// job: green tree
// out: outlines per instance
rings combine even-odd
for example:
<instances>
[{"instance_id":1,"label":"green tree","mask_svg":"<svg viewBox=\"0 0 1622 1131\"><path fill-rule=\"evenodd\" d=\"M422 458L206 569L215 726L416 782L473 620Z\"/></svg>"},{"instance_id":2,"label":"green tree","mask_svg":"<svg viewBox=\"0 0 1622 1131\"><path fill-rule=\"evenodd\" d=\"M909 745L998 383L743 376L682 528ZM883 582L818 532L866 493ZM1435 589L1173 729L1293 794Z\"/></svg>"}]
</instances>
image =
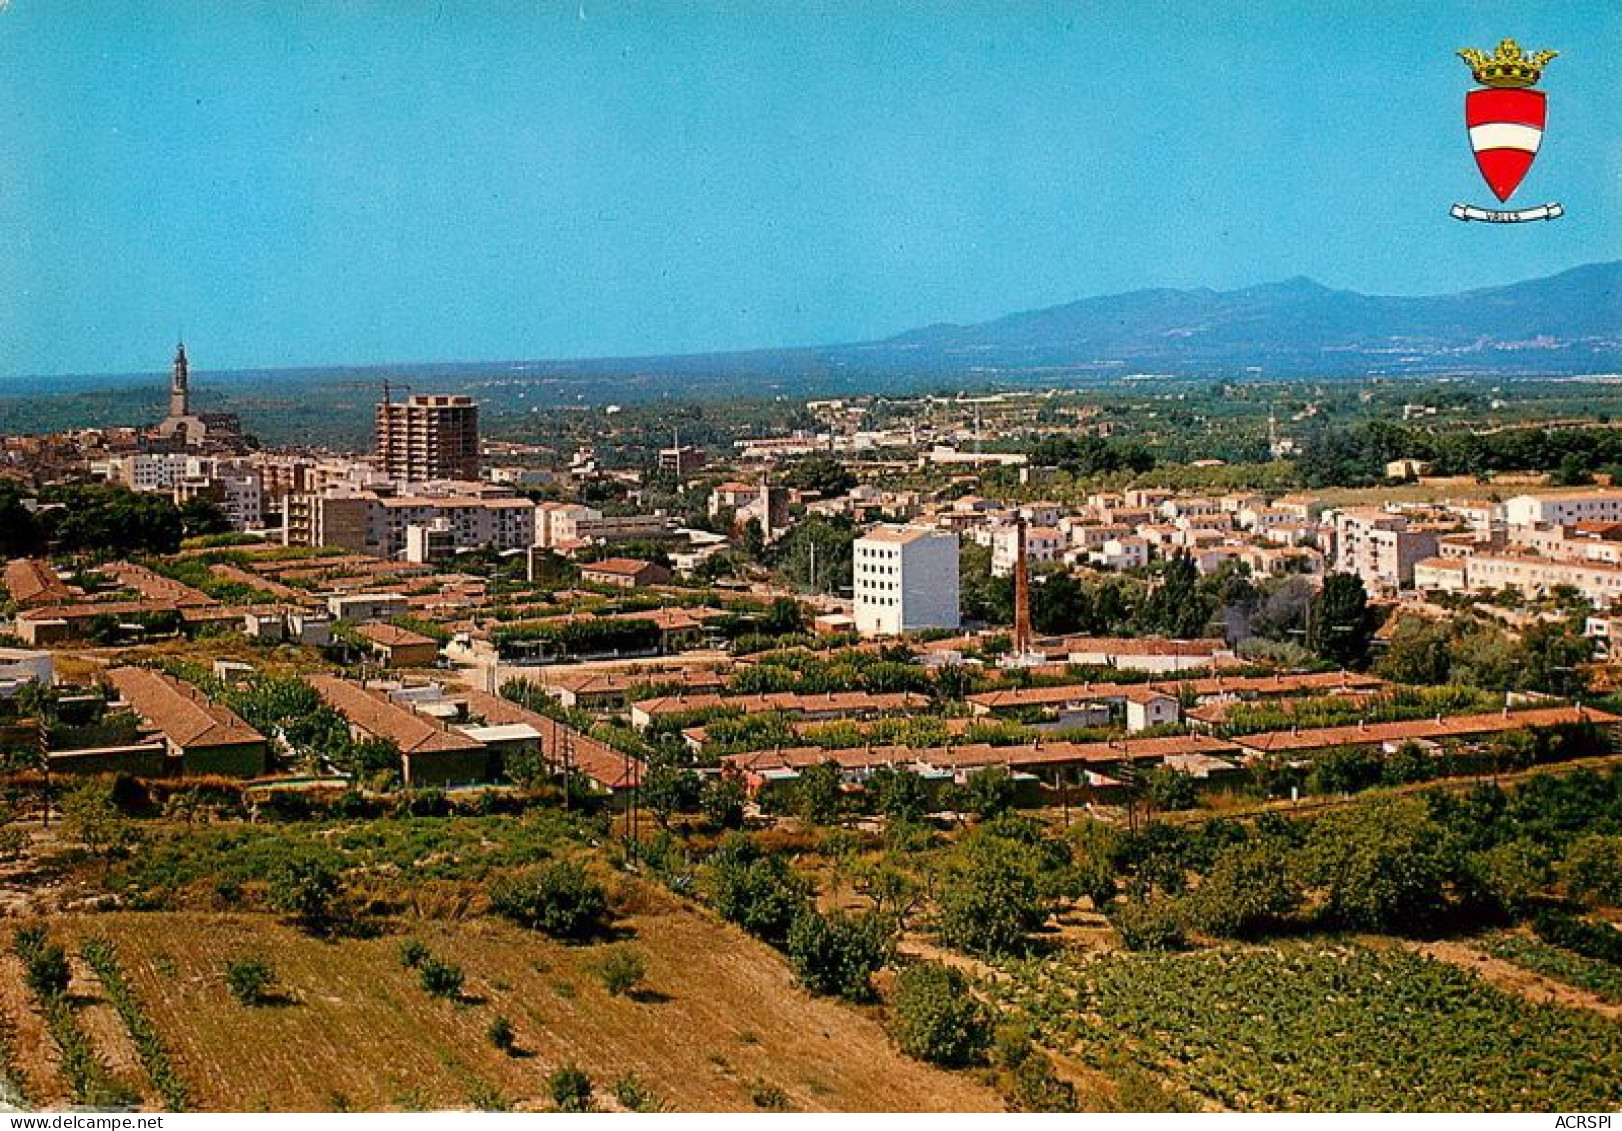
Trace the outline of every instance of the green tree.
<instances>
[{"instance_id":1,"label":"green tree","mask_svg":"<svg viewBox=\"0 0 1622 1131\"><path fill-rule=\"evenodd\" d=\"M700 806L710 824L716 828L732 830L741 829L744 823L747 795L745 786L737 773L724 773L705 782L700 801Z\"/></svg>"},{"instance_id":2,"label":"green tree","mask_svg":"<svg viewBox=\"0 0 1622 1131\"><path fill-rule=\"evenodd\" d=\"M308 930L319 930L328 925L333 918L335 905L342 891L341 874L336 862L324 856L306 853L283 858L275 866L269 876L268 902L276 910L292 916Z\"/></svg>"},{"instance_id":3,"label":"green tree","mask_svg":"<svg viewBox=\"0 0 1622 1131\"><path fill-rule=\"evenodd\" d=\"M44 551L44 538L34 513L24 504L21 490L11 481L0 482L0 558L35 556Z\"/></svg>"},{"instance_id":4,"label":"green tree","mask_svg":"<svg viewBox=\"0 0 1622 1131\"><path fill-rule=\"evenodd\" d=\"M600 883L591 878L582 865L573 861L560 861L534 867L515 875L501 877L491 885L489 896L492 908L499 914L527 928L541 931L556 938L585 939L602 932L608 920L607 893Z\"/></svg>"},{"instance_id":5,"label":"green tree","mask_svg":"<svg viewBox=\"0 0 1622 1131\"><path fill-rule=\"evenodd\" d=\"M1197 781L1192 774L1167 766L1157 766L1145 772L1143 782L1149 802L1157 809L1164 811L1180 811L1194 808L1198 799Z\"/></svg>"},{"instance_id":6,"label":"green tree","mask_svg":"<svg viewBox=\"0 0 1622 1131\"><path fill-rule=\"evenodd\" d=\"M794 786L794 809L803 818L815 824L833 824L841 818L844 808L844 798L841 769L837 762L831 760L807 767L801 772Z\"/></svg>"},{"instance_id":7,"label":"green tree","mask_svg":"<svg viewBox=\"0 0 1622 1131\"><path fill-rule=\"evenodd\" d=\"M1069 634L1087 630L1092 621L1093 607L1088 589L1068 570L1061 570L1047 575L1032 589L1031 614L1033 626L1038 632L1050 634Z\"/></svg>"},{"instance_id":8,"label":"green tree","mask_svg":"<svg viewBox=\"0 0 1622 1131\"><path fill-rule=\"evenodd\" d=\"M1140 631L1180 639L1203 637L1216 610L1214 600L1202 590L1197 567L1187 550L1177 550L1161 567L1159 580L1138 610L1136 618Z\"/></svg>"},{"instance_id":9,"label":"green tree","mask_svg":"<svg viewBox=\"0 0 1622 1131\"><path fill-rule=\"evenodd\" d=\"M723 918L774 945L783 945L795 920L810 901L809 887L781 856L763 854L750 838L740 832L725 838L708 862L706 888L712 906Z\"/></svg>"},{"instance_id":10,"label":"green tree","mask_svg":"<svg viewBox=\"0 0 1622 1131\"><path fill-rule=\"evenodd\" d=\"M914 822L922 820L930 810L927 786L920 775L905 767L882 767L874 772L868 784L877 811L891 821Z\"/></svg>"},{"instance_id":11,"label":"green tree","mask_svg":"<svg viewBox=\"0 0 1622 1131\"><path fill-rule=\"evenodd\" d=\"M807 906L794 921L787 938L787 954L802 984L815 993L839 996L855 1002L869 1001L873 996L871 976L887 962L890 953L892 933L889 924L875 914L852 915L838 912L825 915Z\"/></svg>"},{"instance_id":12,"label":"green tree","mask_svg":"<svg viewBox=\"0 0 1622 1131\"><path fill-rule=\"evenodd\" d=\"M1622 835L1609 835L1596 833L1579 838L1569 848L1561 868L1561 877L1571 895L1594 904L1616 907L1622 906Z\"/></svg>"},{"instance_id":13,"label":"green tree","mask_svg":"<svg viewBox=\"0 0 1622 1131\"><path fill-rule=\"evenodd\" d=\"M803 491L817 492L824 498L833 498L846 494L856 485L857 479L841 461L832 457L818 455L798 460L788 466L781 476L781 482L786 486Z\"/></svg>"},{"instance_id":14,"label":"green tree","mask_svg":"<svg viewBox=\"0 0 1622 1131\"><path fill-rule=\"evenodd\" d=\"M952 803L957 809L975 814L984 820L994 819L1012 810L1017 788L1012 776L1004 766L992 766L969 774L963 784L952 790Z\"/></svg>"},{"instance_id":15,"label":"green tree","mask_svg":"<svg viewBox=\"0 0 1622 1131\"><path fill-rule=\"evenodd\" d=\"M1309 834L1305 857L1307 882L1323 891L1325 913L1332 921L1355 930L1396 932L1422 929L1438 920L1445 909L1445 886L1450 874L1440 829L1431 818L1424 800L1413 797L1380 798L1319 817Z\"/></svg>"},{"instance_id":16,"label":"green tree","mask_svg":"<svg viewBox=\"0 0 1622 1131\"><path fill-rule=\"evenodd\" d=\"M1300 909L1305 895L1299 870L1288 847L1274 838L1257 838L1240 842L1221 854L1195 891L1185 898L1191 920L1200 929L1212 935L1236 938L1255 936L1273 928Z\"/></svg>"},{"instance_id":17,"label":"green tree","mask_svg":"<svg viewBox=\"0 0 1622 1131\"><path fill-rule=\"evenodd\" d=\"M984 826L967 835L946 862L937 894L939 934L944 942L976 955L1012 954L1024 948L1029 934L1044 923L1049 913L1047 878L1041 874L1043 862L1030 844L1003 836Z\"/></svg>"},{"instance_id":18,"label":"green tree","mask_svg":"<svg viewBox=\"0 0 1622 1131\"><path fill-rule=\"evenodd\" d=\"M108 858L122 850L133 836L133 829L116 802L113 777L99 776L86 780L74 788L62 801L63 822L66 835L84 846L91 854Z\"/></svg>"},{"instance_id":19,"label":"green tree","mask_svg":"<svg viewBox=\"0 0 1622 1131\"><path fill-rule=\"evenodd\" d=\"M1323 658L1344 667L1359 667L1366 661L1375 626L1362 580L1354 574L1330 573L1311 606L1311 619L1307 647Z\"/></svg>"},{"instance_id":20,"label":"green tree","mask_svg":"<svg viewBox=\"0 0 1622 1131\"><path fill-rule=\"evenodd\" d=\"M1593 654L1593 642L1584 636L1579 625L1538 621L1522 633L1521 644L1524 661L1521 686L1529 689L1567 697L1583 694L1586 689L1586 681L1579 666L1591 661Z\"/></svg>"},{"instance_id":21,"label":"green tree","mask_svg":"<svg viewBox=\"0 0 1622 1131\"><path fill-rule=\"evenodd\" d=\"M702 787L697 774L690 768L679 765L668 751L656 747L648 759L640 784L639 792L641 801L653 814L661 827L668 827L671 817L676 813L692 811L699 803Z\"/></svg>"},{"instance_id":22,"label":"green tree","mask_svg":"<svg viewBox=\"0 0 1622 1131\"><path fill-rule=\"evenodd\" d=\"M956 970L936 962L922 962L905 969L898 978L888 1017L888 1029L902 1051L919 1060L945 1068L964 1068L982 1059L992 1037L990 1012L974 995L966 978Z\"/></svg>"},{"instance_id":23,"label":"green tree","mask_svg":"<svg viewBox=\"0 0 1622 1131\"><path fill-rule=\"evenodd\" d=\"M179 507L179 514L183 535L188 538L228 533L234 528L225 514L213 501L203 497L193 497Z\"/></svg>"}]
</instances>

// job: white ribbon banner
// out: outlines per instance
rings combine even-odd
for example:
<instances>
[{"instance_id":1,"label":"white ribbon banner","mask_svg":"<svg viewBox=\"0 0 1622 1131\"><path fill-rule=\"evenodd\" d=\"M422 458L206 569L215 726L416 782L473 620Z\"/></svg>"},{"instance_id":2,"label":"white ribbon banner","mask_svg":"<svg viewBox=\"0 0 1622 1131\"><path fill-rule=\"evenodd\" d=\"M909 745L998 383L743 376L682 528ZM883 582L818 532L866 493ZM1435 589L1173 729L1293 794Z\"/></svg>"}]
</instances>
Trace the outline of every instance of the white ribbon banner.
<instances>
[{"instance_id":1,"label":"white ribbon banner","mask_svg":"<svg viewBox=\"0 0 1622 1131\"><path fill-rule=\"evenodd\" d=\"M1499 223L1511 223L1554 220L1564 215L1564 208L1558 203L1550 203L1527 209L1514 211L1504 211L1484 209L1473 205L1456 204L1451 207L1450 214L1455 218L1462 221L1479 221Z\"/></svg>"}]
</instances>

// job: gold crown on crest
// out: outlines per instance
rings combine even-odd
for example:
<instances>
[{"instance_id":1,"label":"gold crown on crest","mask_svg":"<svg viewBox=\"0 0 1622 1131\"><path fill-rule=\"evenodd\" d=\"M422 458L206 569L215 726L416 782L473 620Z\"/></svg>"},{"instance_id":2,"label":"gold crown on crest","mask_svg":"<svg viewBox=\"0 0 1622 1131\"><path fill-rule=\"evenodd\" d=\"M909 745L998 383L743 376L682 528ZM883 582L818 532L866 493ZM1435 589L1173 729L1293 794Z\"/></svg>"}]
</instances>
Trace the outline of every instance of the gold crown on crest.
<instances>
[{"instance_id":1,"label":"gold crown on crest","mask_svg":"<svg viewBox=\"0 0 1622 1131\"><path fill-rule=\"evenodd\" d=\"M1504 38L1491 56L1482 51L1472 48L1461 49L1458 54L1470 67L1475 80L1482 85L1497 88L1523 88L1535 85L1540 79L1543 67L1559 53L1548 49L1525 55L1514 39Z\"/></svg>"}]
</instances>

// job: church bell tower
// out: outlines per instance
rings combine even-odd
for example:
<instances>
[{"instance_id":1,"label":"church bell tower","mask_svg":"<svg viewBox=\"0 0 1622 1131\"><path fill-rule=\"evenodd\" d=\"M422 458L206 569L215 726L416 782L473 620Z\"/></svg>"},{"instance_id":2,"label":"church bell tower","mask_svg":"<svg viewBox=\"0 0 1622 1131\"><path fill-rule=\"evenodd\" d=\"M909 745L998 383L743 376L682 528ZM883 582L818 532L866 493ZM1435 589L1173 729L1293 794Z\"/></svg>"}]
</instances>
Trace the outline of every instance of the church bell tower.
<instances>
[{"instance_id":1,"label":"church bell tower","mask_svg":"<svg viewBox=\"0 0 1622 1131\"><path fill-rule=\"evenodd\" d=\"M189 399L189 365L183 342L178 345L173 363L169 402L168 416L173 419L190 416Z\"/></svg>"}]
</instances>

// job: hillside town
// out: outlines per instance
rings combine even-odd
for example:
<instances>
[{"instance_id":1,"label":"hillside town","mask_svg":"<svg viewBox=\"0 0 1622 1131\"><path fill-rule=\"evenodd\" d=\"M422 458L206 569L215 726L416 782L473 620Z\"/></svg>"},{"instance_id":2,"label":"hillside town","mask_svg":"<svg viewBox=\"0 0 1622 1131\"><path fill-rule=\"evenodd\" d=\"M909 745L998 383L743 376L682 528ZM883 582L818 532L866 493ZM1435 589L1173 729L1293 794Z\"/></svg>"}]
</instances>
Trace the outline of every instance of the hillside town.
<instances>
[{"instance_id":1,"label":"hillside town","mask_svg":"<svg viewBox=\"0 0 1622 1131\"><path fill-rule=\"evenodd\" d=\"M801 445L748 439L729 452L674 444L642 470L602 472L580 451L566 470L517 462L525 453L480 440L477 403L464 396L418 394L377 403L374 451L358 455L248 449L236 418L193 412L185 347L174 356L167 417L148 429L7 439L5 471L18 508L50 529L52 490L66 486L164 502L208 531L158 545L64 547L49 536L5 565L8 696L46 715L66 710L96 720L94 745L12 739L13 754L59 775L108 772L174 778L222 774L272 787L279 778L418 788L499 787L536 762L629 804L650 762L738 782L763 810L808 768L836 766L846 790L861 792L877 767L907 766L946 786L995 768L1018 781L1024 805L1131 806L1147 770L1170 772L1205 790L1232 790L1263 765L1311 766L1316 751L1423 749L1432 760L1491 749L1505 737L1604 733L1617 720L1577 691L1622 624L1609 610L1622 591L1622 489L1598 488L1347 506L1309 493L1201 492L1140 485L1027 502L996 496L969 460L883 434L884 465L844 464L830 434ZM1366 672L1368 659L1459 613L1463 601L1512 638L1535 626L1576 626L1548 685L1486 689L1444 703L1422 686ZM341 752L301 747L281 729L256 730L228 706L270 667L340 715L350 732ZM1112 624L1062 608L1062 595L1090 590L1138 607ZM644 484L662 476L695 501L694 515L634 507ZM927 470L934 487L886 487L902 464ZM771 549L799 543L799 570L772 565ZM1245 587L1245 602L1199 598L1211 586ZM1236 606L1277 605L1269 632ZM1041 484L1045 469L1020 456L1018 483ZM38 729L31 710L15 711L14 736ZM841 403L811 408L859 427ZM1180 587L1158 622L1142 613ZM363 767L348 760L354 743L373 744ZM1313 613L1356 623L1312 626Z\"/></svg>"}]
</instances>

